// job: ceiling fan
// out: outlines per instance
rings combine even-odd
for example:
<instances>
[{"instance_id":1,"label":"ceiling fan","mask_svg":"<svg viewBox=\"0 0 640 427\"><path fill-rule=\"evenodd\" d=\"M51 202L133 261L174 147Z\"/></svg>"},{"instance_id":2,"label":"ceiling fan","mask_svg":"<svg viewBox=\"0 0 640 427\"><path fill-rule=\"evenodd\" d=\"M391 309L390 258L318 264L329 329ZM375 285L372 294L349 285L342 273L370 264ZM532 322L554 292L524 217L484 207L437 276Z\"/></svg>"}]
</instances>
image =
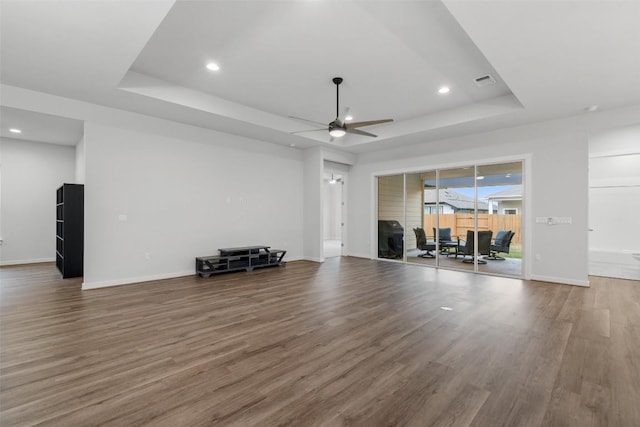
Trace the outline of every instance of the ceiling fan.
<instances>
[{"instance_id":1,"label":"ceiling fan","mask_svg":"<svg viewBox=\"0 0 640 427\"><path fill-rule=\"evenodd\" d=\"M329 180L328 181L329 184L335 184L339 182L342 182L342 177L335 178L333 173L331 173L331 179Z\"/></svg>"},{"instance_id":2,"label":"ceiling fan","mask_svg":"<svg viewBox=\"0 0 640 427\"><path fill-rule=\"evenodd\" d=\"M373 137L377 137L377 135L357 129L360 127L369 126L384 123L393 122L393 119L387 119L346 123L346 118L350 108L345 108L342 115L339 114L339 86L343 81L343 77L334 77L332 80L336 87L336 118L327 125L323 123L292 116L288 116L294 119L303 121L314 124L321 127L320 129L306 130L304 131L292 132L292 134L325 130L328 130L332 142L334 138L338 138L343 136L347 133Z\"/></svg>"}]
</instances>

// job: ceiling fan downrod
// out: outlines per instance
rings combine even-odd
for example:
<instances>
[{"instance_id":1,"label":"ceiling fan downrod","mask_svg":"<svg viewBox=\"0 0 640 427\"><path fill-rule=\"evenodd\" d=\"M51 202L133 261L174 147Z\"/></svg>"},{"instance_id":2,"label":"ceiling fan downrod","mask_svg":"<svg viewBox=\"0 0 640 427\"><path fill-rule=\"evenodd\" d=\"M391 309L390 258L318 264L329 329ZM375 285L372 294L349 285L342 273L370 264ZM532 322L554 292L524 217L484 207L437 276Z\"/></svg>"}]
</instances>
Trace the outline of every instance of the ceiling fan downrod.
<instances>
[{"instance_id":1,"label":"ceiling fan downrod","mask_svg":"<svg viewBox=\"0 0 640 427\"><path fill-rule=\"evenodd\" d=\"M339 77L334 77L332 80L333 82L336 86L336 120L339 116L339 85L343 82L343 78Z\"/></svg>"}]
</instances>

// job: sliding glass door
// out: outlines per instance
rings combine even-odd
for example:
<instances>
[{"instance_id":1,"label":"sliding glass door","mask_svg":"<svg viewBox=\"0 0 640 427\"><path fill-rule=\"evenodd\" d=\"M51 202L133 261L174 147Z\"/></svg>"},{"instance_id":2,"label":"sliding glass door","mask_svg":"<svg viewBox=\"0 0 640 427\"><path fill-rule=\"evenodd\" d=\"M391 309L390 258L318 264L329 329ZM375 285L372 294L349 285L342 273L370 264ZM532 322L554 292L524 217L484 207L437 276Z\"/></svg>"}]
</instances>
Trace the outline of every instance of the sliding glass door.
<instances>
[{"instance_id":1,"label":"sliding glass door","mask_svg":"<svg viewBox=\"0 0 640 427\"><path fill-rule=\"evenodd\" d=\"M466 258L461 253L461 244L468 243L467 232L475 231L475 194L474 177L475 171L473 166L468 166L451 169L438 170L438 201L441 208L438 215L438 227L435 229L439 246L439 259L438 266L446 268L470 270L474 270L473 257Z\"/></svg>"},{"instance_id":2,"label":"sliding glass door","mask_svg":"<svg viewBox=\"0 0 640 427\"><path fill-rule=\"evenodd\" d=\"M506 163L468 166L378 177L378 257L399 260L441 268L471 271L518 277L522 277L522 218L523 202L522 161Z\"/></svg>"},{"instance_id":3,"label":"sliding glass door","mask_svg":"<svg viewBox=\"0 0 640 427\"><path fill-rule=\"evenodd\" d=\"M378 222L378 257L388 259L404 259L405 221L404 180L404 174L383 176L378 177L378 210L377 214Z\"/></svg>"},{"instance_id":4,"label":"sliding glass door","mask_svg":"<svg viewBox=\"0 0 640 427\"><path fill-rule=\"evenodd\" d=\"M477 167L478 200L487 206L487 211L478 212L479 230L485 230L491 233L492 240L488 251L483 257L487 262L479 267L479 271L518 277L522 276L522 249L523 235L522 218L524 202L523 191L523 173L522 162L512 162L499 164L481 165Z\"/></svg>"},{"instance_id":5,"label":"sliding glass door","mask_svg":"<svg viewBox=\"0 0 640 427\"><path fill-rule=\"evenodd\" d=\"M437 248L432 229L435 225L437 208L436 171L426 171L406 175L406 218L408 226L406 244L408 262L417 263L435 266L437 261Z\"/></svg>"}]
</instances>

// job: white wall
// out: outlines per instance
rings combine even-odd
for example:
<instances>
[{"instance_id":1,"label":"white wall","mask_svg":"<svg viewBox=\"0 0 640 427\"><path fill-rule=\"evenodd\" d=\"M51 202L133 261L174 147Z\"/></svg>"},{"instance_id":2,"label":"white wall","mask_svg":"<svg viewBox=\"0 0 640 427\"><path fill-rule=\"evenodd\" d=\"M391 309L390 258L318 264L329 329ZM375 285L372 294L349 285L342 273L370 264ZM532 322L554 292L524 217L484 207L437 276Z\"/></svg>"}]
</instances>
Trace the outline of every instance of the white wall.
<instances>
[{"instance_id":1,"label":"white wall","mask_svg":"<svg viewBox=\"0 0 640 427\"><path fill-rule=\"evenodd\" d=\"M425 170L443 167L466 166L475 162L484 163L507 160L526 159L525 177L531 177L531 182L526 182L531 210L525 214L525 276L540 280L581 285L588 285L587 270L587 140L585 132L570 130L557 130L558 126L539 125L509 129L414 146L403 150L384 151L363 155L352 169L350 192L353 196L351 214L353 227L350 240L351 254L366 257L375 257L375 245L370 244L375 237L373 175L378 174ZM535 224L533 219L537 216L572 216L572 224L549 227L543 224Z\"/></svg>"},{"instance_id":2,"label":"white wall","mask_svg":"<svg viewBox=\"0 0 640 427\"><path fill-rule=\"evenodd\" d=\"M85 184L85 173L86 169L85 158L85 150L84 135L77 144L75 148L75 153L76 157L75 164L75 175L76 183L81 184Z\"/></svg>"},{"instance_id":3,"label":"white wall","mask_svg":"<svg viewBox=\"0 0 640 427\"><path fill-rule=\"evenodd\" d=\"M288 260L302 257L302 158L299 150L276 146L217 132L200 130L183 139L155 134L151 129L146 133L85 121L86 167L85 224L85 288L149 280L156 278L194 274L194 260L196 256L215 255L218 248L263 244L286 250Z\"/></svg>"},{"instance_id":4,"label":"white wall","mask_svg":"<svg viewBox=\"0 0 640 427\"><path fill-rule=\"evenodd\" d=\"M283 166L277 159L284 158L284 166L295 168L287 176L294 176L298 184L272 191L275 200L290 207L297 221L281 226L289 218L281 208L267 215L267 219L275 219L277 227L287 227L287 239L293 239L287 257L321 258L322 242L322 160L353 165L345 189L345 254L375 258L375 249L371 245L374 213L372 175L381 171L423 170L436 167L466 165L479 159L493 161L503 156L506 161L531 152L532 182L528 183L533 207L523 225L532 232L524 247L528 254L540 253L540 261L525 260L525 273L534 278L580 284L585 284L587 255L586 219L587 167L586 133L635 124L640 116L640 105L548 122L411 146L398 147L361 156L324 149L296 150L232 136L125 111L0 84L4 105L11 107L88 121L97 125L98 145L106 143L110 138L123 149L125 158L130 145L135 157L145 159L141 152L151 148L150 156L154 158L152 141L158 140L161 152L175 154L181 175L192 174L202 178L202 171L184 167L192 159L197 167L205 163L197 153L187 153L169 146L183 144L186 151L207 142L220 147L222 153L233 151L230 161L235 163L222 168L228 181L256 167L255 158L247 167L243 162L244 154L259 153L260 161ZM187 259L182 252L178 263L160 264L157 256L167 245L185 247L194 241L181 239L184 233L168 232L171 242L161 238L168 223L179 226L192 215L174 207L160 213L143 211L141 218L152 220L152 225L136 224L143 232L132 230L131 236L136 240L131 260L123 260L123 270L118 272L121 255L113 253L116 242L122 247L124 227L132 227L132 222L113 224L113 214L127 209L133 219L139 216L131 194L114 210L112 194L120 194L108 184L110 176L117 179L119 162L111 163L112 168L98 176L96 190L91 190L90 163L100 163L101 148L93 155L93 147L85 133L87 198L97 212L96 219L86 218L95 227L105 227L117 234L108 236L100 229L91 244L106 246L109 257L91 260L91 268L101 262L92 278L94 285L129 281L155 274L161 276L185 268ZM166 198L166 193L140 184L155 182L151 177L126 162L125 175L131 179L126 186L144 198ZM533 216L573 216L573 224L553 227L532 223ZM230 198L231 207L223 211L222 218L234 218L242 212L239 201ZM144 268L139 265L140 249L151 251L151 258ZM247 239L263 236L257 227L245 230ZM229 194L241 194L245 184L231 184ZM91 201L91 194L99 195L103 183L108 195ZM161 157L166 162L163 171L172 170L172 159ZM150 248L145 247L151 236L161 241ZM217 151L211 147L204 149L202 157L215 158L207 155ZM216 249L219 245L207 239L207 249ZM162 180L158 165L154 165L155 176ZM107 217L100 216L100 209L110 210ZM118 153L105 149L114 160ZM152 213L161 217L164 221L154 221ZM99 130L101 126L107 131L101 138ZM269 174L256 179L267 182ZM557 244L559 239L572 249ZM123 147L122 138L131 143ZM307 160L313 167L307 171ZM210 206L221 207L219 201ZM208 177L221 178L217 173ZM287 190L295 190L283 196Z\"/></svg>"},{"instance_id":5,"label":"white wall","mask_svg":"<svg viewBox=\"0 0 640 427\"><path fill-rule=\"evenodd\" d=\"M6 138L0 138L0 157L2 178L1 182L0 235L3 241L0 259L2 265L50 261L55 260L56 241L55 243L56 190L62 183L74 183L75 167L75 156L74 147L35 142Z\"/></svg>"},{"instance_id":6,"label":"white wall","mask_svg":"<svg viewBox=\"0 0 640 427\"><path fill-rule=\"evenodd\" d=\"M504 201L500 201L498 204L498 209L497 209L499 214L505 214L504 210L507 209L516 209L516 214L521 214L522 212L522 201L520 200L506 200Z\"/></svg>"},{"instance_id":7,"label":"white wall","mask_svg":"<svg viewBox=\"0 0 640 427\"><path fill-rule=\"evenodd\" d=\"M304 191L304 209L303 220L304 234L303 238L304 246L304 254L306 259L318 262L323 261L323 237L324 233L323 228L323 194L322 190L323 172L323 157L322 150L318 148L304 150L304 169L303 173Z\"/></svg>"},{"instance_id":8,"label":"white wall","mask_svg":"<svg viewBox=\"0 0 640 427\"><path fill-rule=\"evenodd\" d=\"M195 273L194 256L215 254L218 248L242 245L263 244L288 251L285 260L303 258L303 163L301 150L250 139L121 110L1 84L4 105L16 108L85 121L84 146L85 170L85 288L113 285ZM127 222L118 221L119 215L127 215ZM75 167L71 167L71 179L75 174Z\"/></svg>"}]
</instances>

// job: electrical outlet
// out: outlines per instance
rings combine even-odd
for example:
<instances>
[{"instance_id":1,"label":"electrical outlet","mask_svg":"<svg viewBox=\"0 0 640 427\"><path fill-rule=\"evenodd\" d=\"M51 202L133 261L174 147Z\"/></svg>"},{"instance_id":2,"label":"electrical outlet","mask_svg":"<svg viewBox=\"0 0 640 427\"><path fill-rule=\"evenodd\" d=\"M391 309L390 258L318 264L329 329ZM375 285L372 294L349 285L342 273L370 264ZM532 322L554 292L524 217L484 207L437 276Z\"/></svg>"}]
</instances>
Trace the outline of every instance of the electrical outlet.
<instances>
[{"instance_id":1,"label":"electrical outlet","mask_svg":"<svg viewBox=\"0 0 640 427\"><path fill-rule=\"evenodd\" d=\"M151 258L151 256L149 252L145 252L144 254L144 258L147 260L150 260Z\"/></svg>"}]
</instances>

